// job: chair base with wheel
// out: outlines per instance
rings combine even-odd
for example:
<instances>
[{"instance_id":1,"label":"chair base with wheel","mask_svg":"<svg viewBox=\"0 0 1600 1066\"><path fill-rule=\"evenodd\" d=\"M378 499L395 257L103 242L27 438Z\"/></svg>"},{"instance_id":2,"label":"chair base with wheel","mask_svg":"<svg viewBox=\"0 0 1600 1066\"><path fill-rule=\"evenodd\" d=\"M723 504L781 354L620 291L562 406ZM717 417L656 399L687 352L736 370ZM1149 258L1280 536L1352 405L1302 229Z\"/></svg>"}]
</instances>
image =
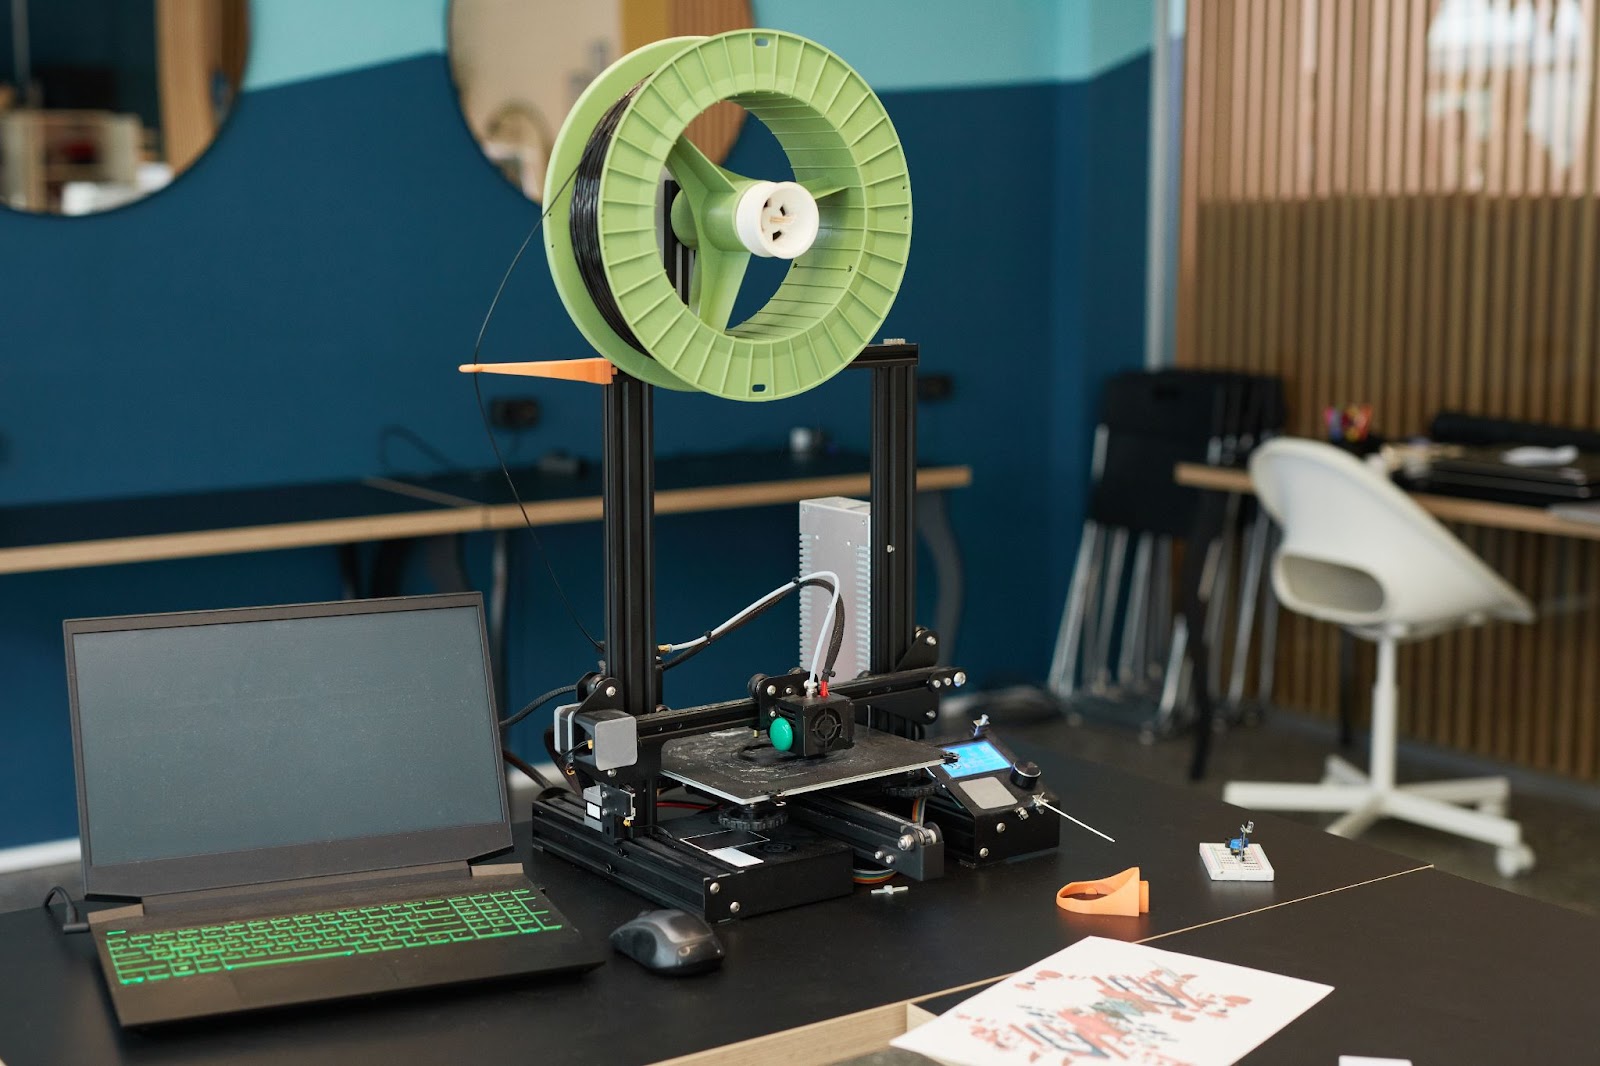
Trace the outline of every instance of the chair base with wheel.
<instances>
[{"instance_id":1,"label":"chair base with wheel","mask_svg":"<svg viewBox=\"0 0 1600 1066\"><path fill-rule=\"evenodd\" d=\"M1535 854L1523 841L1521 825L1506 816L1510 782L1503 776L1428 781L1400 785L1395 779L1397 724L1396 720L1395 637L1384 637L1378 641L1378 676L1374 687L1369 769L1364 771L1335 754L1327 758L1322 783L1256 782L1230 782L1224 787L1224 801L1249 809L1340 813L1340 817L1327 827L1328 832L1348 839L1359 835L1379 819L1392 818L1490 844L1496 848L1496 868L1501 875L1509 878L1533 869Z\"/></svg>"}]
</instances>

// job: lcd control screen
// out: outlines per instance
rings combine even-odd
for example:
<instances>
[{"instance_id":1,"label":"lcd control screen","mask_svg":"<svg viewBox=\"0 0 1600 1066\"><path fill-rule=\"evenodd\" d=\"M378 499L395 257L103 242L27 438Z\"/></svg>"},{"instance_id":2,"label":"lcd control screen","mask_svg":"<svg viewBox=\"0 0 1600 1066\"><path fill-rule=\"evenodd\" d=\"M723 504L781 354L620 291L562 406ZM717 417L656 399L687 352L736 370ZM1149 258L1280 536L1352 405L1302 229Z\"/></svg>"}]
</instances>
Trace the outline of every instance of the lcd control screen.
<instances>
[{"instance_id":1,"label":"lcd control screen","mask_svg":"<svg viewBox=\"0 0 1600 1066\"><path fill-rule=\"evenodd\" d=\"M976 741L944 748L945 751L958 756L958 762L945 764L941 769L953 780L1010 768L1011 760L989 741Z\"/></svg>"}]
</instances>

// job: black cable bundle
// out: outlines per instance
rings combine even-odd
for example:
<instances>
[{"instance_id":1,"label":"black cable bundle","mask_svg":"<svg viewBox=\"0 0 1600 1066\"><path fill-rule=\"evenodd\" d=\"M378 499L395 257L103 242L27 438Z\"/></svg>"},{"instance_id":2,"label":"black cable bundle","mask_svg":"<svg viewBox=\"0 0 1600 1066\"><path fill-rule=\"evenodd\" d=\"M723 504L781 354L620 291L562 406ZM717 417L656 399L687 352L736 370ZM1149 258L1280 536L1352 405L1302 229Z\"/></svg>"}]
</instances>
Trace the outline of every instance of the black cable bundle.
<instances>
[{"instance_id":1,"label":"black cable bundle","mask_svg":"<svg viewBox=\"0 0 1600 1066\"><path fill-rule=\"evenodd\" d=\"M587 292L609 327L624 341L643 354L648 354L621 313L606 276L597 233L600 184L605 160L621 117L642 83L633 87L611 106L597 124L585 146L575 176L569 215L569 228L576 262Z\"/></svg>"},{"instance_id":2,"label":"black cable bundle","mask_svg":"<svg viewBox=\"0 0 1600 1066\"><path fill-rule=\"evenodd\" d=\"M833 676L835 664L842 647L845 625L845 607L841 600L834 613L834 618L824 665L822 666L821 679L824 683ZM800 585L814 585L825 589L830 595L834 595L834 585L824 579L813 579Z\"/></svg>"},{"instance_id":3,"label":"black cable bundle","mask_svg":"<svg viewBox=\"0 0 1600 1066\"><path fill-rule=\"evenodd\" d=\"M750 612L716 636L706 633L706 641L682 652L662 664L662 670L671 669L692 658L720 639L755 620L789 595L807 587L817 587L827 592L831 597L835 591L833 583L821 578L810 578L796 582L786 590ZM822 667L822 679L830 678L842 646L845 626L845 608L842 601L835 612L825 661Z\"/></svg>"}]
</instances>

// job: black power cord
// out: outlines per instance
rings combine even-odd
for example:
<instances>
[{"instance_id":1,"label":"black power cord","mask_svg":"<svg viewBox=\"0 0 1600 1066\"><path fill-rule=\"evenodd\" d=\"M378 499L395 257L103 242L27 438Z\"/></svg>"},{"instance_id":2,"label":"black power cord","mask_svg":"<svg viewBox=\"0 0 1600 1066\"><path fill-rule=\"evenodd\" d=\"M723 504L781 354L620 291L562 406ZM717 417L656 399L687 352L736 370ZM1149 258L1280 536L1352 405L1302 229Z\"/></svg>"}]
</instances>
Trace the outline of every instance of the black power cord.
<instances>
[{"instance_id":1,"label":"black power cord","mask_svg":"<svg viewBox=\"0 0 1600 1066\"><path fill-rule=\"evenodd\" d=\"M83 933L89 931L89 922L80 913L75 902L64 887L58 885L51 887L41 906L47 911L51 911L51 903L58 894L66 906L66 915L61 928L63 934Z\"/></svg>"},{"instance_id":2,"label":"black power cord","mask_svg":"<svg viewBox=\"0 0 1600 1066\"><path fill-rule=\"evenodd\" d=\"M518 711L506 718L501 720L499 724L502 729L508 728L518 723L527 717L535 710L551 700L564 695L576 693L577 685L572 684L549 691L535 698Z\"/></svg>"},{"instance_id":3,"label":"black power cord","mask_svg":"<svg viewBox=\"0 0 1600 1066\"><path fill-rule=\"evenodd\" d=\"M534 782L541 794L553 790L558 790L561 786L554 786L531 764L522 759L506 748L502 747L502 757L505 762L520 771Z\"/></svg>"},{"instance_id":4,"label":"black power cord","mask_svg":"<svg viewBox=\"0 0 1600 1066\"><path fill-rule=\"evenodd\" d=\"M720 631L714 630L707 633L703 642L685 650L662 664L662 670L668 670L685 662L702 652L713 643L756 619L792 594L806 587L818 587L833 595L835 591L833 583L823 578L811 578L797 581L782 592L774 596ZM823 678L831 677L838 656L842 647L845 625L845 609L842 600L835 611L828 651L822 673Z\"/></svg>"},{"instance_id":5,"label":"black power cord","mask_svg":"<svg viewBox=\"0 0 1600 1066\"><path fill-rule=\"evenodd\" d=\"M558 697L576 692L578 685L572 684L549 691L535 698L518 711L499 722L499 726L503 730L515 725L527 717L541 706ZM505 762L519 770L535 782L542 792L561 787L551 785L549 781L529 763L523 760L507 748L502 747L502 755Z\"/></svg>"},{"instance_id":6,"label":"black power cord","mask_svg":"<svg viewBox=\"0 0 1600 1066\"><path fill-rule=\"evenodd\" d=\"M390 439L397 438L407 441L420 453L429 459L442 471L455 471L461 469L460 465L454 461L412 429L398 424L389 424L380 428L378 442L378 464L381 471L387 473L392 469L388 452Z\"/></svg>"}]
</instances>

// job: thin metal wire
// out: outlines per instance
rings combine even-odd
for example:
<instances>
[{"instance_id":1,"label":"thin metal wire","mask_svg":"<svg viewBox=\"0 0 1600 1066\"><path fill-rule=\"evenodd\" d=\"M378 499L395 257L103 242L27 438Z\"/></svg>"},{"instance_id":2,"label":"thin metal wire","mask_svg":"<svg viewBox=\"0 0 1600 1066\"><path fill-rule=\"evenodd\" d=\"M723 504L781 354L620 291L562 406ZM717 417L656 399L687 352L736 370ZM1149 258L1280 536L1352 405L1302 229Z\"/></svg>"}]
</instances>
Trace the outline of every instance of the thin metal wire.
<instances>
[{"instance_id":1,"label":"thin metal wire","mask_svg":"<svg viewBox=\"0 0 1600 1066\"><path fill-rule=\"evenodd\" d=\"M1116 843L1113 838L1070 815L1040 798L1037 802L1042 806L1067 820L1096 835L1112 843Z\"/></svg>"},{"instance_id":2,"label":"thin metal wire","mask_svg":"<svg viewBox=\"0 0 1600 1066\"><path fill-rule=\"evenodd\" d=\"M525 526L559 598L572 621L597 652L604 654L603 646L583 624L559 580L515 483L494 433L483 398L480 380L481 374L473 373L472 378L475 398L482 426L503 476L524 520ZM548 202L519 247L503 275L483 319L475 341L470 362L476 366L488 327L512 274L543 223L577 175L576 167Z\"/></svg>"}]
</instances>

